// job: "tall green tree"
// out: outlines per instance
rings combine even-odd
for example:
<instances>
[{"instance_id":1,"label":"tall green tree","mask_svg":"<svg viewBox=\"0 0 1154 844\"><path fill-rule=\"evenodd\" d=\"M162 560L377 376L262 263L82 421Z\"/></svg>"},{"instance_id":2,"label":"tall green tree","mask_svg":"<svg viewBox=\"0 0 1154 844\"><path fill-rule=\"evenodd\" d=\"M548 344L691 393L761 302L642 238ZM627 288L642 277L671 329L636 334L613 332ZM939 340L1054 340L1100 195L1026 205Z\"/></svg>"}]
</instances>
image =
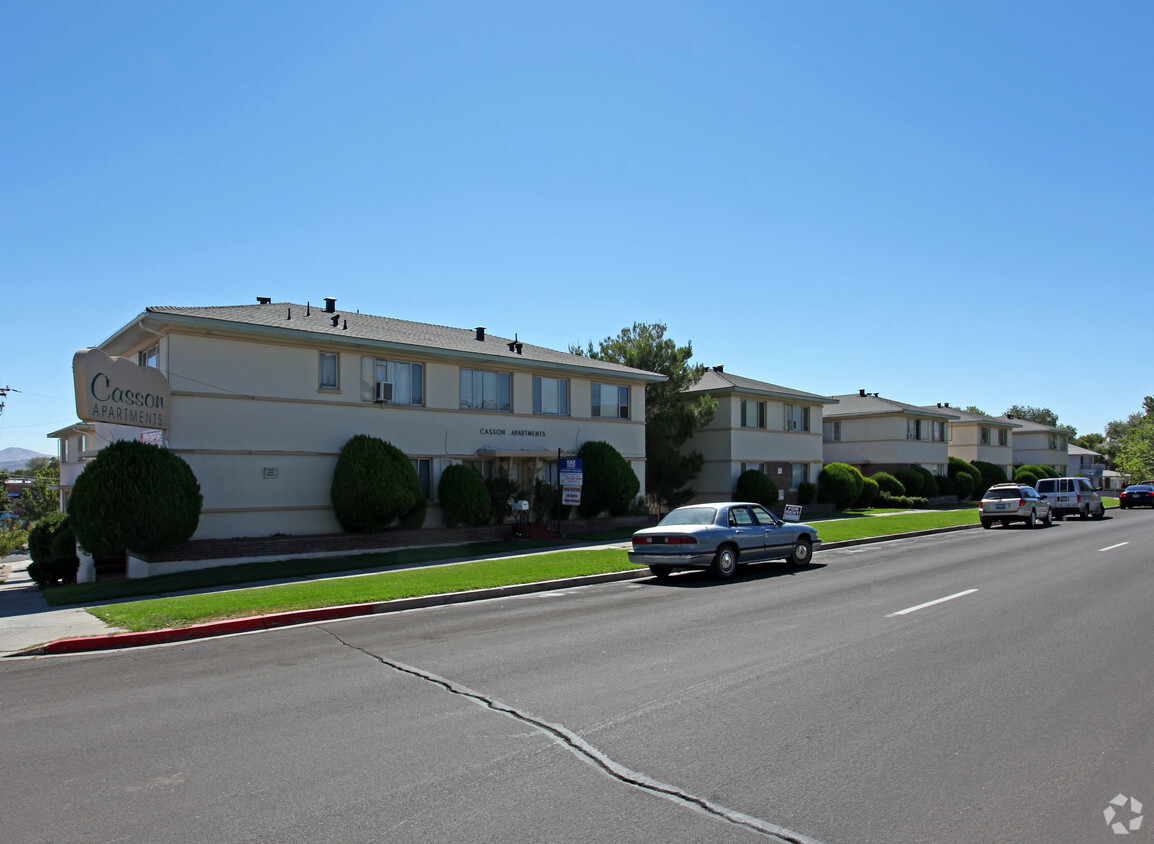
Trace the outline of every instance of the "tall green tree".
<instances>
[{"instance_id":1,"label":"tall green tree","mask_svg":"<svg viewBox=\"0 0 1154 844\"><path fill-rule=\"evenodd\" d=\"M1010 415L1014 417L1053 427L1061 427L1069 431L1072 438L1077 434L1076 427L1061 425L1057 414L1049 408L1028 406L1023 406L1015 404L1005 411L1006 415Z\"/></svg>"},{"instance_id":2,"label":"tall green tree","mask_svg":"<svg viewBox=\"0 0 1154 844\"><path fill-rule=\"evenodd\" d=\"M33 483L22 492L17 507L22 517L32 522L59 511L59 492L60 468L58 458L36 458L38 468L35 471Z\"/></svg>"},{"instance_id":3,"label":"tall green tree","mask_svg":"<svg viewBox=\"0 0 1154 844\"><path fill-rule=\"evenodd\" d=\"M1126 424L1118 445L1117 459L1120 470L1129 474L1134 482L1154 479L1154 397L1146 396L1143 402L1143 412L1139 414L1132 414Z\"/></svg>"},{"instance_id":4,"label":"tall green tree","mask_svg":"<svg viewBox=\"0 0 1154 844\"><path fill-rule=\"evenodd\" d=\"M969 405L961 408L962 411L968 413L981 416L986 416L990 415L983 410L973 405Z\"/></svg>"},{"instance_id":5,"label":"tall green tree","mask_svg":"<svg viewBox=\"0 0 1154 844\"><path fill-rule=\"evenodd\" d=\"M684 452L681 447L699 430L712 420L717 408L717 400L706 394L688 402L682 398L682 391L696 384L704 375L706 366L692 363L692 343L681 346L666 336L666 325L659 323L634 323L632 327L623 329L616 337L604 338L596 349L590 341L587 350L571 347L570 352L664 375L667 380L646 385L646 490L661 509L671 509L691 499L695 492L689 484L701 470L705 458L695 450Z\"/></svg>"}]
</instances>

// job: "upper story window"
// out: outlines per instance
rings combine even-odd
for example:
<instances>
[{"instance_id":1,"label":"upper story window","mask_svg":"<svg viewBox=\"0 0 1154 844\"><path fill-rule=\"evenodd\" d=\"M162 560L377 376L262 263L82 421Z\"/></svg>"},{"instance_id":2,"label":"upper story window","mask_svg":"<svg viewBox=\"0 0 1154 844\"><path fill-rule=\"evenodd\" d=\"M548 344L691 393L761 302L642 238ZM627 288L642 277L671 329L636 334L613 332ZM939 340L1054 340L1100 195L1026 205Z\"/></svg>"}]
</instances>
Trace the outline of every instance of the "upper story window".
<instances>
[{"instance_id":1,"label":"upper story window","mask_svg":"<svg viewBox=\"0 0 1154 844\"><path fill-rule=\"evenodd\" d=\"M785 430L809 432L810 428L810 408L807 406L802 406L787 404L785 407Z\"/></svg>"},{"instance_id":2,"label":"upper story window","mask_svg":"<svg viewBox=\"0 0 1154 844\"><path fill-rule=\"evenodd\" d=\"M629 387L620 385L592 383L592 417L630 419L629 401L630 395Z\"/></svg>"},{"instance_id":3,"label":"upper story window","mask_svg":"<svg viewBox=\"0 0 1154 844\"><path fill-rule=\"evenodd\" d=\"M766 402L742 399L740 405L740 427L765 429L767 425L767 419Z\"/></svg>"},{"instance_id":4,"label":"upper story window","mask_svg":"<svg viewBox=\"0 0 1154 844\"><path fill-rule=\"evenodd\" d=\"M917 440L921 439L922 429L922 420L918 419L907 419L907 440Z\"/></svg>"},{"instance_id":5,"label":"upper story window","mask_svg":"<svg viewBox=\"0 0 1154 844\"><path fill-rule=\"evenodd\" d=\"M158 368L159 362L159 344L154 345L138 353L138 364L143 367L149 367Z\"/></svg>"},{"instance_id":6,"label":"upper story window","mask_svg":"<svg viewBox=\"0 0 1154 844\"><path fill-rule=\"evenodd\" d=\"M339 356L335 353L319 352L319 378L318 385L320 389L332 389L334 390L339 388Z\"/></svg>"},{"instance_id":7,"label":"upper story window","mask_svg":"<svg viewBox=\"0 0 1154 844\"><path fill-rule=\"evenodd\" d=\"M423 364L404 361L383 360L377 359L374 364L375 384L391 384L391 404L411 405L420 406L424 404L423 376Z\"/></svg>"},{"instance_id":8,"label":"upper story window","mask_svg":"<svg viewBox=\"0 0 1154 844\"><path fill-rule=\"evenodd\" d=\"M534 413L549 415L569 415L569 379L534 376L533 380L534 402Z\"/></svg>"},{"instance_id":9,"label":"upper story window","mask_svg":"<svg viewBox=\"0 0 1154 844\"><path fill-rule=\"evenodd\" d=\"M823 440L829 442L837 442L841 441L841 420L828 420L824 422Z\"/></svg>"},{"instance_id":10,"label":"upper story window","mask_svg":"<svg viewBox=\"0 0 1154 844\"><path fill-rule=\"evenodd\" d=\"M1059 434L1049 434L1049 449L1053 450L1057 450L1063 447L1062 438Z\"/></svg>"},{"instance_id":11,"label":"upper story window","mask_svg":"<svg viewBox=\"0 0 1154 844\"><path fill-rule=\"evenodd\" d=\"M506 412L511 411L511 373L461 368L460 373L460 409L486 410Z\"/></svg>"},{"instance_id":12,"label":"upper story window","mask_svg":"<svg viewBox=\"0 0 1154 844\"><path fill-rule=\"evenodd\" d=\"M947 426L945 422L941 420L935 420L932 425L932 439L935 441L942 442L946 441L946 434Z\"/></svg>"},{"instance_id":13,"label":"upper story window","mask_svg":"<svg viewBox=\"0 0 1154 844\"><path fill-rule=\"evenodd\" d=\"M1009 431L1005 429L998 429L998 446L1007 446L1009 443ZM1010 476L1012 476L1011 472Z\"/></svg>"},{"instance_id":14,"label":"upper story window","mask_svg":"<svg viewBox=\"0 0 1154 844\"><path fill-rule=\"evenodd\" d=\"M990 429L987 425L980 428L980 434L979 443L982 445L989 445L991 440Z\"/></svg>"}]
</instances>

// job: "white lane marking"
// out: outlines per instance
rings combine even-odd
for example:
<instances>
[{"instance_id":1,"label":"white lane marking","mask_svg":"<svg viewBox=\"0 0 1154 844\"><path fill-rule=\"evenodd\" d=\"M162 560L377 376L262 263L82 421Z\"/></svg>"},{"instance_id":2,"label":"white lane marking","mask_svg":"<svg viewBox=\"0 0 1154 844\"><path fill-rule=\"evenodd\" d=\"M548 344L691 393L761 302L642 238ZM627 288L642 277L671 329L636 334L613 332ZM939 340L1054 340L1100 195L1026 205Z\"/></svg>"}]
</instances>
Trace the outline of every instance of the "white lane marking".
<instances>
[{"instance_id":1,"label":"white lane marking","mask_svg":"<svg viewBox=\"0 0 1154 844\"><path fill-rule=\"evenodd\" d=\"M977 592L977 588L973 588L958 593L904 609L900 611L889 614L885 617L891 617L904 615L926 608Z\"/></svg>"},{"instance_id":2,"label":"white lane marking","mask_svg":"<svg viewBox=\"0 0 1154 844\"><path fill-rule=\"evenodd\" d=\"M1100 552L1103 552L1116 549L1124 546L1130 543L1126 541L1100 549L1099 548Z\"/></svg>"}]
</instances>

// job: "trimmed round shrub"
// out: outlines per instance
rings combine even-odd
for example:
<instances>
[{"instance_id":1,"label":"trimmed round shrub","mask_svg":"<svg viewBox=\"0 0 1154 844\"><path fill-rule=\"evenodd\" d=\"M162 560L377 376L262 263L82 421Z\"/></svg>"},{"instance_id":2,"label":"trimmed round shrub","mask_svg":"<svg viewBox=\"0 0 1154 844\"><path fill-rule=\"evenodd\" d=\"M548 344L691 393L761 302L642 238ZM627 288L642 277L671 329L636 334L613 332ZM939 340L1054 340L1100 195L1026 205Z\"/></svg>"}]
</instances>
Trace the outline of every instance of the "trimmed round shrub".
<instances>
[{"instance_id":1,"label":"trimmed round shrub","mask_svg":"<svg viewBox=\"0 0 1154 844\"><path fill-rule=\"evenodd\" d=\"M154 445L125 440L112 443L101 450L76 479L68 507L72 527L81 546L95 556L122 555L126 550L142 553L160 552L188 539L196 532L203 501L200 487L192 470L184 460L168 449Z\"/></svg>"},{"instance_id":2,"label":"trimmed round shrub","mask_svg":"<svg viewBox=\"0 0 1154 844\"><path fill-rule=\"evenodd\" d=\"M837 510L844 510L854 505L860 495L864 480L859 470L845 463L835 462L825 466L819 476L819 500L832 502Z\"/></svg>"},{"instance_id":3,"label":"trimmed round shrub","mask_svg":"<svg viewBox=\"0 0 1154 844\"><path fill-rule=\"evenodd\" d=\"M921 496L924 484L922 476L916 471L912 469L901 469L892 473L897 480L902 484L905 489L907 496L914 497Z\"/></svg>"},{"instance_id":4,"label":"trimmed round shrub","mask_svg":"<svg viewBox=\"0 0 1154 844\"><path fill-rule=\"evenodd\" d=\"M1019 473L1024 471L1034 476L1035 480L1043 478L1056 478L1061 476L1049 466L1038 464L1027 464L1017 468L1014 474L1014 481L1017 482Z\"/></svg>"},{"instance_id":5,"label":"trimmed round shrub","mask_svg":"<svg viewBox=\"0 0 1154 844\"><path fill-rule=\"evenodd\" d=\"M71 518L65 513L57 512L38 520L29 531L28 546L32 560L27 569L29 576L40 589L61 584L75 583L80 559L76 556L76 539L71 524Z\"/></svg>"},{"instance_id":6,"label":"trimmed round shrub","mask_svg":"<svg viewBox=\"0 0 1154 844\"><path fill-rule=\"evenodd\" d=\"M399 448L379 438L360 434L349 439L342 448L335 467L330 492L335 516L345 532L366 532L383 530L398 523L406 527L419 527L423 522L427 504L417 473L408 457Z\"/></svg>"},{"instance_id":7,"label":"trimmed round shrub","mask_svg":"<svg viewBox=\"0 0 1154 844\"><path fill-rule=\"evenodd\" d=\"M974 498L981 498L992 485L1008 482L1005 472L1000 466L984 461L972 461L972 465L977 468L982 478L982 485L980 489L977 489L972 493Z\"/></svg>"},{"instance_id":8,"label":"trimmed round shrub","mask_svg":"<svg viewBox=\"0 0 1154 844\"><path fill-rule=\"evenodd\" d=\"M1028 485L1032 487L1036 487L1038 479L1032 472L1026 471L1020 469L1015 473L1014 482L1016 483Z\"/></svg>"},{"instance_id":9,"label":"trimmed round shrub","mask_svg":"<svg viewBox=\"0 0 1154 844\"><path fill-rule=\"evenodd\" d=\"M929 499L937 497L939 493L935 477L929 470L919 465L915 465L910 468L921 476L923 483L919 496Z\"/></svg>"},{"instance_id":10,"label":"trimmed round shrub","mask_svg":"<svg viewBox=\"0 0 1154 844\"><path fill-rule=\"evenodd\" d=\"M456 464L448 467L443 471L438 486L438 497L442 510L444 524L449 527L460 525L475 526L487 524L492 519L492 506L489 493L481 476L471 468L460 464Z\"/></svg>"},{"instance_id":11,"label":"trimmed round shrub","mask_svg":"<svg viewBox=\"0 0 1154 844\"><path fill-rule=\"evenodd\" d=\"M511 499L515 496L527 498L527 495L519 495L519 484L511 478L506 471L502 470L494 473L492 477L485 479L484 483L490 497L492 513L496 522L501 523L513 512Z\"/></svg>"},{"instance_id":12,"label":"trimmed round shrub","mask_svg":"<svg viewBox=\"0 0 1154 844\"><path fill-rule=\"evenodd\" d=\"M592 518L606 511L612 516L618 517L626 515L640 490L640 480L624 457L611 444L601 441L586 441L577 452L583 462L583 473L581 495L581 504L577 507L582 518Z\"/></svg>"},{"instance_id":13,"label":"trimmed round shrub","mask_svg":"<svg viewBox=\"0 0 1154 844\"><path fill-rule=\"evenodd\" d=\"M779 500L779 490L775 483L763 471L751 469L741 473L736 482L735 499L739 501L755 502L769 509Z\"/></svg>"},{"instance_id":14,"label":"trimmed round shrub","mask_svg":"<svg viewBox=\"0 0 1154 844\"><path fill-rule=\"evenodd\" d=\"M817 498L818 488L816 484L809 482L801 482L798 488L798 503L803 506L811 505Z\"/></svg>"},{"instance_id":15,"label":"trimmed round shrub","mask_svg":"<svg viewBox=\"0 0 1154 844\"><path fill-rule=\"evenodd\" d=\"M870 507L874 502L880 493L879 484L872 478L864 478L863 481L862 491L854 505L856 509L865 509Z\"/></svg>"},{"instance_id":16,"label":"trimmed round shrub","mask_svg":"<svg viewBox=\"0 0 1154 844\"><path fill-rule=\"evenodd\" d=\"M956 495L955 485L952 479L947 475L935 475L935 482L940 496L951 496Z\"/></svg>"},{"instance_id":17,"label":"trimmed round shrub","mask_svg":"<svg viewBox=\"0 0 1154 844\"><path fill-rule=\"evenodd\" d=\"M895 477L892 474L884 472L878 472L870 476L879 487L879 491L891 496L904 496L906 492L904 485Z\"/></svg>"},{"instance_id":18,"label":"trimmed round shrub","mask_svg":"<svg viewBox=\"0 0 1154 844\"><path fill-rule=\"evenodd\" d=\"M974 483L973 475L960 471L950 479L953 486L954 493L957 497L959 502L970 496Z\"/></svg>"},{"instance_id":19,"label":"trimmed round shrub","mask_svg":"<svg viewBox=\"0 0 1154 844\"><path fill-rule=\"evenodd\" d=\"M977 468L968 462L959 458L950 456L948 460L948 476L955 481L955 490L959 497L959 501L968 496L972 495L973 491L980 488L982 481L981 473ZM957 477L959 473L965 473L971 480L965 493L957 492Z\"/></svg>"}]
</instances>

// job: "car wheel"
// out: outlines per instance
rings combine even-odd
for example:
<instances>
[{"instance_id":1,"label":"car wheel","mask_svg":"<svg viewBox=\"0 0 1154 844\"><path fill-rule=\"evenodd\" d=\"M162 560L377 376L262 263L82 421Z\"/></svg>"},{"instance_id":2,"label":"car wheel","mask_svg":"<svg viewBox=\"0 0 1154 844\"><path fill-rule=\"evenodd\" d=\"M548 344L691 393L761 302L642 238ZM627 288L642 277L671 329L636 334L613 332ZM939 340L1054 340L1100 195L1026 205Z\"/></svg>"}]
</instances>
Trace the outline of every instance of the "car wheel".
<instances>
[{"instance_id":1,"label":"car wheel","mask_svg":"<svg viewBox=\"0 0 1154 844\"><path fill-rule=\"evenodd\" d=\"M1104 504L1099 507L1098 511L1093 514L1093 517L1095 520L1104 518L1105 513L1105 509Z\"/></svg>"},{"instance_id":2,"label":"car wheel","mask_svg":"<svg viewBox=\"0 0 1154 844\"><path fill-rule=\"evenodd\" d=\"M799 537L795 543L791 555L787 558L790 563L801 566L809 565L812 557L812 549L810 540L806 537Z\"/></svg>"},{"instance_id":3,"label":"car wheel","mask_svg":"<svg viewBox=\"0 0 1154 844\"><path fill-rule=\"evenodd\" d=\"M1036 510L1032 509L1027 522L1027 526L1030 528L1034 528L1038 527L1039 523Z\"/></svg>"},{"instance_id":4,"label":"car wheel","mask_svg":"<svg viewBox=\"0 0 1154 844\"><path fill-rule=\"evenodd\" d=\"M663 580L669 577L672 571L671 566L657 565L651 565L650 568L652 574L658 579Z\"/></svg>"},{"instance_id":5,"label":"car wheel","mask_svg":"<svg viewBox=\"0 0 1154 844\"><path fill-rule=\"evenodd\" d=\"M724 545L717 552L712 565L712 571L714 575L720 578L726 578L730 577L735 573L737 564L737 557L735 549L729 545Z\"/></svg>"},{"instance_id":6,"label":"car wheel","mask_svg":"<svg viewBox=\"0 0 1154 844\"><path fill-rule=\"evenodd\" d=\"M993 527L993 520L982 519L984 520L980 520L982 528L989 530Z\"/></svg>"},{"instance_id":7,"label":"car wheel","mask_svg":"<svg viewBox=\"0 0 1154 844\"><path fill-rule=\"evenodd\" d=\"M1053 518L1052 511L1047 511L1046 516L1043 521L1043 525L1046 527L1052 526L1053 522Z\"/></svg>"},{"instance_id":8,"label":"car wheel","mask_svg":"<svg viewBox=\"0 0 1154 844\"><path fill-rule=\"evenodd\" d=\"M1080 511L1079 516L1080 520L1085 520L1089 519L1090 515L1088 507L1085 509Z\"/></svg>"}]
</instances>

